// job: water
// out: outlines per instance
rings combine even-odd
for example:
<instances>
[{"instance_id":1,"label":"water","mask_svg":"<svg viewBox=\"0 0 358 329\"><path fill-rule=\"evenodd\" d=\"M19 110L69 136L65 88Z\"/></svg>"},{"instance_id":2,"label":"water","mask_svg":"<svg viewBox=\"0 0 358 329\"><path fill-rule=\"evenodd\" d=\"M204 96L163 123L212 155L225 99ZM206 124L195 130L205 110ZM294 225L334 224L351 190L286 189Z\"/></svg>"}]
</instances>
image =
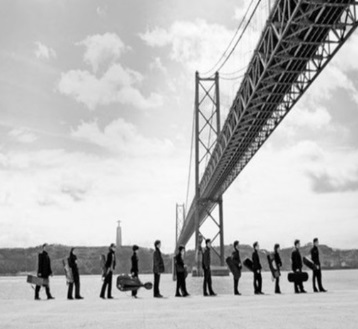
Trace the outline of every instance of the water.
<instances>
[{"instance_id":1,"label":"water","mask_svg":"<svg viewBox=\"0 0 358 329\"><path fill-rule=\"evenodd\" d=\"M34 298L34 292L30 285L26 283L26 277L22 276L16 277L0 277L0 299L4 300L29 300ZM357 289L358 285L358 270L337 270L333 271L323 271L323 286L331 292L349 290L353 288ZM102 284L101 277L96 275L90 276L81 276L81 294L87 299L98 299L100 290ZM233 280L231 276L229 277L213 277L213 288L216 293L220 295L228 295L233 293ZM65 299L67 296L67 287L64 276L56 276L51 279L51 293L58 299ZM172 281L172 276L168 274L161 275L160 289L162 294L169 297L174 296L175 292L176 282ZM253 277L252 273L244 272L239 283L239 290L244 295L253 295ZM187 279L187 286L188 292L192 295L202 295L202 288L203 278L192 277L189 275ZM263 291L267 294L273 294L274 288L274 284L271 279L271 274L267 272L263 272ZM287 281L287 272L283 272L281 278L281 289L284 294L293 294L293 285ZM131 293L125 292L121 292L115 287L116 275L114 281L113 293L115 297L120 299L129 297ZM139 297L148 298L152 298L152 291L148 291L143 288L139 290ZM140 278L144 283L148 281L153 282L153 275L141 275ZM305 283L305 288L308 292L312 292L312 281L310 272L309 281ZM46 298L43 288L41 291L41 297Z\"/></svg>"}]
</instances>

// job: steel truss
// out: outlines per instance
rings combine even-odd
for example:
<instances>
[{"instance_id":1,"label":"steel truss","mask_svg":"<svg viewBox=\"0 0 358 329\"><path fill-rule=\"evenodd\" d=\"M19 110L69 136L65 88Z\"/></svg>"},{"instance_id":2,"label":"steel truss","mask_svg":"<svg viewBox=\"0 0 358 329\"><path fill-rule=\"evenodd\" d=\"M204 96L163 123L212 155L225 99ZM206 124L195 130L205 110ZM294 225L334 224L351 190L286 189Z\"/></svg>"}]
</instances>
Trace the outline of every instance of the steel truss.
<instances>
[{"instance_id":1,"label":"steel truss","mask_svg":"<svg viewBox=\"0 0 358 329\"><path fill-rule=\"evenodd\" d=\"M308 88L358 26L357 14L358 2L351 0L276 0L241 85L237 93L199 185L199 191L201 198L207 202L197 210L197 204L193 202L186 217L185 223L179 238L180 243L185 244L195 231L195 213L199 211L199 223L203 222L207 216L207 211L211 211L215 206L215 200L219 199Z\"/></svg>"}]
</instances>

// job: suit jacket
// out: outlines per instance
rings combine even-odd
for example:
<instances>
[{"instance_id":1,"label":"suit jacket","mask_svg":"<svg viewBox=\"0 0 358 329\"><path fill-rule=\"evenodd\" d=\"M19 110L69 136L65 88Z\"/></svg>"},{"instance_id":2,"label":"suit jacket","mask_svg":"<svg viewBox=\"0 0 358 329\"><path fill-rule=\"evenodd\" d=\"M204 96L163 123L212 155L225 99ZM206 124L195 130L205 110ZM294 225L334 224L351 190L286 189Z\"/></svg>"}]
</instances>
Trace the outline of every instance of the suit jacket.
<instances>
[{"instance_id":1,"label":"suit jacket","mask_svg":"<svg viewBox=\"0 0 358 329\"><path fill-rule=\"evenodd\" d=\"M113 272L116 266L116 262L115 253L113 250L110 250L107 255L105 266L107 270L107 274L109 270Z\"/></svg>"},{"instance_id":2,"label":"suit jacket","mask_svg":"<svg viewBox=\"0 0 358 329\"><path fill-rule=\"evenodd\" d=\"M318 247L314 246L313 247L311 250L311 257L314 264L320 266L319 253Z\"/></svg>"},{"instance_id":3,"label":"suit jacket","mask_svg":"<svg viewBox=\"0 0 358 329\"><path fill-rule=\"evenodd\" d=\"M68 262L69 266L72 270L72 272L73 274L78 273L77 258L77 256L75 254L71 253L68 259Z\"/></svg>"},{"instance_id":4,"label":"suit jacket","mask_svg":"<svg viewBox=\"0 0 358 329\"><path fill-rule=\"evenodd\" d=\"M179 273L184 273L185 270L184 263L181 253L179 252L175 257L176 272Z\"/></svg>"},{"instance_id":5,"label":"suit jacket","mask_svg":"<svg viewBox=\"0 0 358 329\"><path fill-rule=\"evenodd\" d=\"M252 255L253 266L253 270L255 271L263 269L262 268L260 261L259 254L258 256L258 252L259 251L255 250Z\"/></svg>"},{"instance_id":6,"label":"suit jacket","mask_svg":"<svg viewBox=\"0 0 358 329\"><path fill-rule=\"evenodd\" d=\"M211 261L210 248L205 247L207 248L204 249L202 260L202 265L203 269L205 269L209 270L211 265Z\"/></svg>"},{"instance_id":7,"label":"suit jacket","mask_svg":"<svg viewBox=\"0 0 358 329\"><path fill-rule=\"evenodd\" d=\"M232 258L234 265L238 267L240 270L242 267L242 266L239 250L235 249L234 250L232 253Z\"/></svg>"},{"instance_id":8,"label":"suit jacket","mask_svg":"<svg viewBox=\"0 0 358 329\"><path fill-rule=\"evenodd\" d=\"M279 274L280 274L280 268L282 267L282 263L281 258L278 252L274 252L274 261L276 265L276 268Z\"/></svg>"},{"instance_id":9,"label":"suit jacket","mask_svg":"<svg viewBox=\"0 0 358 329\"><path fill-rule=\"evenodd\" d=\"M294 249L291 255L292 267L292 271L295 272L298 270L298 271L302 271L303 264L302 262L302 258L300 253L298 249Z\"/></svg>"},{"instance_id":10,"label":"suit jacket","mask_svg":"<svg viewBox=\"0 0 358 329\"><path fill-rule=\"evenodd\" d=\"M159 274L164 272L165 271L163 259L160 251L157 247L153 254L153 273Z\"/></svg>"},{"instance_id":11,"label":"suit jacket","mask_svg":"<svg viewBox=\"0 0 358 329\"><path fill-rule=\"evenodd\" d=\"M275 252L274 255L274 260L276 264L278 270L281 266L282 268L282 263L281 258L278 252Z\"/></svg>"},{"instance_id":12,"label":"suit jacket","mask_svg":"<svg viewBox=\"0 0 358 329\"><path fill-rule=\"evenodd\" d=\"M41 252L43 253L39 253L38 258L38 276L43 278L47 278L51 275L52 275L51 263L50 258L47 252L45 251Z\"/></svg>"},{"instance_id":13,"label":"suit jacket","mask_svg":"<svg viewBox=\"0 0 358 329\"><path fill-rule=\"evenodd\" d=\"M138 269L138 257L136 252L134 252L131 258L131 273L133 273L138 274L139 270Z\"/></svg>"}]
</instances>

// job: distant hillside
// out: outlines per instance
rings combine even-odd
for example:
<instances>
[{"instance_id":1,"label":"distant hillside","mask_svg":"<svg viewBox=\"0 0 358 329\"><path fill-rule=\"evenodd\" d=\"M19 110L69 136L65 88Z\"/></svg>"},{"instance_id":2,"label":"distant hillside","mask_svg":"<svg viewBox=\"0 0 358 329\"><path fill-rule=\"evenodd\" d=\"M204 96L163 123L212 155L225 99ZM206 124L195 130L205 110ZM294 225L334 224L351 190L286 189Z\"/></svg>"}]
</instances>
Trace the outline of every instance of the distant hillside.
<instances>
[{"instance_id":1,"label":"distant hillside","mask_svg":"<svg viewBox=\"0 0 358 329\"><path fill-rule=\"evenodd\" d=\"M22 248L0 249L0 275L11 275L32 272L36 272L39 247L34 247L30 248ZM358 250L341 250L333 249L324 245L320 245L320 252L321 261L323 269L339 269L358 268ZM100 274L100 254L107 254L108 247L77 247L75 253L78 255L80 272L82 274ZM60 245L49 245L48 251L52 261L52 267L55 274L63 274L62 259L67 258L71 247ZM128 273L131 265L130 260L132 254L132 250L130 246L125 246L117 249L117 268L116 273ZM152 273L152 259L153 249L141 248L138 253L140 273ZM283 261L283 270L290 270L291 263L290 259L292 248L288 248L281 251L281 257ZM186 254L185 261L190 270L195 264L195 254L193 250L188 250ZM246 257L251 257L253 249L247 245L240 245L240 253L243 261ZM166 272L171 272L172 266L172 255L167 254L163 254L163 258L165 263ZM267 251L264 250L260 252L260 257L264 270L268 270L268 266L266 258ZM302 256L309 255L311 245L307 245L301 248L301 252ZM220 265L218 258L212 252L212 265ZM225 246L225 256L231 255L232 250L232 246Z\"/></svg>"},{"instance_id":2,"label":"distant hillside","mask_svg":"<svg viewBox=\"0 0 358 329\"><path fill-rule=\"evenodd\" d=\"M358 249L347 250L333 249L325 245L319 245L321 265L323 269L347 269L358 268ZM291 270L291 255L293 248L285 248L280 251L281 258L283 263L283 270ZM246 258L251 258L253 250L252 246L244 245L240 245L240 254L242 261ZM260 250L259 254L260 256L260 260L264 270L269 270L268 266L267 257L268 251L264 250ZM312 247L312 244L308 244L300 248L301 256L310 256L310 251ZM195 254L194 256L194 251L188 251L186 255L186 263L190 264L194 264ZM233 248L232 246L225 246L225 255L227 256L231 255ZM213 254L212 259L213 265L220 265L219 259Z\"/></svg>"},{"instance_id":3,"label":"distant hillside","mask_svg":"<svg viewBox=\"0 0 358 329\"><path fill-rule=\"evenodd\" d=\"M40 247L33 247L31 248L24 248L0 249L0 275L7 275L31 272L37 272L38 253L40 252ZM75 252L78 258L78 263L81 274L101 274L100 261L100 256L103 254L107 255L108 251L108 247L76 247ZM62 260L68 257L70 251L70 247L61 245L49 245L48 250L51 260L52 269L55 274L63 274ZM117 266L116 273L129 273L131 265L132 248L125 246L117 249L116 254ZM151 273L152 269L152 258L153 250L149 249L139 248L138 255L140 262L139 264L141 273ZM171 263L170 256L162 254L167 272L171 272Z\"/></svg>"}]
</instances>

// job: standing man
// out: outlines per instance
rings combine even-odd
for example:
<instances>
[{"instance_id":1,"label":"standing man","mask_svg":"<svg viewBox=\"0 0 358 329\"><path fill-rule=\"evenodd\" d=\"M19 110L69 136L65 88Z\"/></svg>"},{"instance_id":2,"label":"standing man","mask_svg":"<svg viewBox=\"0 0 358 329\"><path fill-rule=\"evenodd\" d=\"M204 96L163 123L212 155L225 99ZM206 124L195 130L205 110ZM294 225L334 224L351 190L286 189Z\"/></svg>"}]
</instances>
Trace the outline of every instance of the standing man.
<instances>
[{"instance_id":1,"label":"standing man","mask_svg":"<svg viewBox=\"0 0 358 329\"><path fill-rule=\"evenodd\" d=\"M175 257L175 269L177 278L176 291L175 297L185 297L189 296L189 295L186 289L186 281L185 283L186 270L184 262L184 258L185 248L183 245L179 246L177 255ZM181 292L183 294L180 294L180 290Z\"/></svg>"},{"instance_id":2,"label":"standing man","mask_svg":"<svg viewBox=\"0 0 358 329\"><path fill-rule=\"evenodd\" d=\"M206 245L203 254L202 265L204 272L203 292L204 296L209 296L216 296L215 292L212 289L212 285L211 270L210 265L211 267L211 258L210 254L211 244L211 239L206 239L205 242ZM207 289L207 287L209 291L209 295L208 294Z\"/></svg>"},{"instance_id":3,"label":"standing man","mask_svg":"<svg viewBox=\"0 0 358 329\"><path fill-rule=\"evenodd\" d=\"M277 272L278 270L278 275L276 279L275 280L275 293L277 294L281 294L281 292L279 282L280 277L281 273L280 272L280 268L282 267L282 263L281 258L279 253L280 249L280 246L277 242L274 246L274 261L276 268Z\"/></svg>"},{"instance_id":4,"label":"standing man","mask_svg":"<svg viewBox=\"0 0 358 329\"><path fill-rule=\"evenodd\" d=\"M232 260L235 267L237 267L238 271L238 275L236 276L234 276L234 295L241 295L238 289L239 280L241 276L241 273L242 265L239 250L239 241L235 240L233 245L234 249L232 253Z\"/></svg>"},{"instance_id":5,"label":"standing man","mask_svg":"<svg viewBox=\"0 0 358 329\"><path fill-rule=\"evenodd\" d=\"M161 246L161 242L160 240L156 240L154 244L155 248L155 250L153 254L153 263L154 283L154 289L153 293L155 298L160 298L164 297L160 294L159 286L161 273L164 273L165 269L163 260L162 255L160 250Z\"/></svg>"},{"instance_id":6,"label":"standing man","mask_svg":"<svg viewBox=\"0 0 358 329\"><path fill-rule=\"evenodd\" d=\"M38 267L37 276L43 279L49 279L49 276L52 276L51 261L49 256L46 250L47 249L47 245L45 242L42 247L42 251L38 256ZM45 289L48 301L49 300L54 298L51 294L49 285L48 285L44 287L46 288ZM35 292L35 300L40 300L39 294L41 287L42 286L36 285Z\"/></svg>"},{"instance_id":7,"label":"standing man","mask_svg":"<svg viewBox=\"0 0 358 329\"><path fill-rule=\"evenodd\" d=\"M103 283L100 295L100 298L105 299L105 292L108 285L107 299L113 299L112 292L112 285L113 273L115 269L116 263L115 251L116 247L114 243L112 243L109 248L109 252L108 252L106 261L105 265L105 269L103 275Z\"/></svg>"},{"instance_id":8,"label":"standing man","mask_svg":"<svg viewBox=\"0 0 358 329\"><path fill-rule=\"evenodd\" d=\"M131 274L133 278L138 278L139 269L138 268L138 261L137 250L140 248L136 245L133 245L132 250L133 250L133 254L131 258ZM132 290L132 297L137 298L137 294L138 290Z\"/></svg>"},{"instance_id":9,"label":"standing man","mask_svg":"<svg viewBox=\"0 0 358 329\"><path fill-rule=\"evenodd\" d=\"M311 250L311 258L314 264L315 264L315 268L313 271L313 288L314 292L318 292L316 285L316 279L318 283L319 292L326 292L322 285L322 278L320 261L319 256L319 251L318 247L319 243L318 238L314 238L313 242L314 246Z\"/></svg>"},{"instance_id":10,"label":"standing man","mask_svg":"<svg viewBox=\"0 0 358 329\"><path fill-rule=\"evenodd\" d=\"M73 291L73 285L75 285L75 299L82 299L84 298L80 296L80 281L79 272L77 264L77 257L74 253L75 248L71 248L70 254L68 260L68 264L72 271L73 278L73 282L69 283L68 288L68 293L67 298L71 300L72 299L73 299L72 295Z\"/></svg>"},{"instance_id":11,"label":"standing man","mask_svg":"<svg viewBox=\"0 0 358 329\"><path fill-rule=\"evenodd\" d=\"M252 255L253 268L254 276L254 292L256 295L260 294L264 294L262 291L262 280L261 271L262 267L260 263L260 260L258 252L259 248L259 243L257 242L256 241L253 245L254 251Z\"/></svg>"},{"instance_id":12,"label":"standing man","mask_svg":"<svg viewBox=\"0 0 358 329\"><path fill-rule=\"evenodd\" d=\"M292 270L293 272L298 274L302 272L303 263L302 262L302 258L299 250L300 246L300 242L297 238L294 243L294 249L291 255L292 266ZM294 281L294 285L295 293L307 293L304 289L303 283L300 279Z\"/></svg>"}]
</instances>

